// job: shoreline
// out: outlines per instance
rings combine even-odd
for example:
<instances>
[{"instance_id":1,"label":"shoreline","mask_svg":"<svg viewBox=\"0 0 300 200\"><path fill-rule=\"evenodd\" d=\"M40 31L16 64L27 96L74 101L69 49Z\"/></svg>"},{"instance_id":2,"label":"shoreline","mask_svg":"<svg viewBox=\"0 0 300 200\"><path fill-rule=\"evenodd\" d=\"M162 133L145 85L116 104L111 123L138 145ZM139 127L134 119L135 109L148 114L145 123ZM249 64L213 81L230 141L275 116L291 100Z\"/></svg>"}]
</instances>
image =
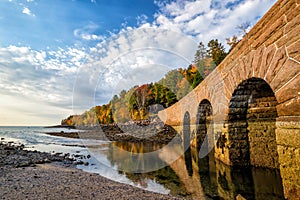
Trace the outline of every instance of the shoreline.
<instances>
[{"instance_id":1,"label":"shoreline","mask_svg":"<svg viewBox=\"0 0 300 200\"><path fill-rule=\"evenodd\" d=\"M171 141L178 143L182 143L181 138L175 130L171 126L160 123L151 123L146 125L130 124L117 124L119 125L114 124L100 125L92 127L75 127L75 129L80 131L74 131L66 132L62 131L58 132L46 132L44 133L53 136L65 137L69 138L82 139L90 139L107 141L120 142L128 142L141 143L154 142L160 144L167 144Z\"/></svg>"},{"instance_id":2,"label":"shoreline","mask_svg":"<svg viewBox=\"0 0 300 200\"><path fill-rule=\"evenodd\" d=\"M181 199L184 197L175 197L171 195L160 194L111 180L94 173L85 172L79 169L75 168L76 164L76 160L68 158L67 155L63 155L59 153L53 154L35 151L24 150L24 145L19 145L12 142L0 142L0 193L1 199L87 199Z\"/></svg>"}]
</instances>

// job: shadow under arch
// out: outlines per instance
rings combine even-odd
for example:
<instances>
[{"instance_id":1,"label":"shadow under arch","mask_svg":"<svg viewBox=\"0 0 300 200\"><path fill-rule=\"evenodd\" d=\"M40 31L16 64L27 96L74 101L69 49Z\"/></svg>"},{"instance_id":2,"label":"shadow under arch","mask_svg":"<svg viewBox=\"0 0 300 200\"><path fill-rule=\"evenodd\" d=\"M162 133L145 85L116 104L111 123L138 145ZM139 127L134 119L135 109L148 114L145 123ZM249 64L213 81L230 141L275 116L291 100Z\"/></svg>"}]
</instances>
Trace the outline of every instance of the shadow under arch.
<instances>
[{"instance_id":1,"label":"shadow under arch","mask_svg":"<svg viewBox=\"0 0 300 200\"><path fill-rule=\"evenodd\" d=\"M209 100L205 99L199 103L196 119L197 126L196 129L196 147L198 160L197 165L198 163L198 172L200 177L200 181L203 188L204 193L209 197L214 198L218 196L218 192L216 180L216 166L214 154L214 150L213 145L214 147L213 130L213 119L212 121L213 110L212 106Z\"/></svg>"},{"instance_id":2,"label":"shadow under arch","mask_svg":"<svg viewBox=\"0 0 300 200\"><path fill-rule=\"evenodd\" d=\"M271 88L265 80L258 78L251 78L240 83L234 91L229 105L228 124L228 139L230 143L229 152L229 157L230 163L234 166L256 166L272 168L279 168L278 156L275 131L276 127L276 120L277 114L276 105L278 104L274 93ZM219 148L225 145L217 144L218 148Z\"/></svg>"},{"instance_id":3,"label":"shadow under arch","mask_svg":"<svg viewBox=\"0 0 300 200\"><path fill-rule=\"evenodd\" d=\"M184 156L186 168L188 172L189 176L191 176L193 175L192 158L190 144L191 138L190 121L190 115L188 111L186 113L185 111L183 122L183 138Z\"/></svg>"},{"instance_id":4,"label":"shadow under arch","mask_svg":"<svg viewBox=\"0 0 300 200\"><path fill-rule=\"evenodd\" d=\"M197 116L197 121L196 142L196 146L198 153L201 149L201 151L199 154L200 157L203 157L209 154L211 150L213 150L214 143L213 132L213 122L212 118L213 110L211 103L207 99L203 99L200 103L198 107Z\"/></svg>"}]
</instances>

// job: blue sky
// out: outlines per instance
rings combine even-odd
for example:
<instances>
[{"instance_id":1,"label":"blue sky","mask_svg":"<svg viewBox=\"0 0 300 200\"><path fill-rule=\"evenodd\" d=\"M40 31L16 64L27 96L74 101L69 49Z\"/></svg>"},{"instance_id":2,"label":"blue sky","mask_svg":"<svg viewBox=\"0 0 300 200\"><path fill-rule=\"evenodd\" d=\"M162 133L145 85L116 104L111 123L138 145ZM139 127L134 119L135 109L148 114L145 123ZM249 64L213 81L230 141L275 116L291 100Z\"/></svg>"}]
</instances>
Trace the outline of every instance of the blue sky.
<instances>
[{"instance_id":1,"label":"blue sky","mask_svg":"<svg viewBox=\"0 0 300 200\"><path fill-rule=\"evenodd\" d=\"M165 1L154 0L1 0L0 6L0 125L40 125L59 124L61 119L71 114L79 114L83 111L95 105L106 103L114 94L118 94L123 89L128 89L134 85L145 83L158 80L168 71L175 68L188 66L192 60L197 46L200 41L206 43L210 40L217 38L225 45L225 39L234 35L241 36L241 32L236 27L242 23L255 24L275 2L275 0L172 0Z\"/></svg>"},{"instance_id":2,"label":"blue sky","mask_svg":"<svg viewBox=\"0 0 300 200\"><path fill-rule=\"evenodd\" d=\"M0 18L0 26L6 28L1 28L0 32L1 36L0 41L2 45L18 44L40 49L44 49L48 47L54 48L60 46L73 45L82 42L79 34L92 34L104 36L109 36L109 32L118 32L122 26L137 24L138 17L144 15L149 16L149 20L152 21L154 13L158 7L152 1L138 0L128 0L124 1L116 0L101 0L96 1L86 0L51 0L50 2L45 0L21 1L14 0L10 1L3 0L0 4ZM77 36L73 33L77 30Z\"/></svg>"}]
</instances>

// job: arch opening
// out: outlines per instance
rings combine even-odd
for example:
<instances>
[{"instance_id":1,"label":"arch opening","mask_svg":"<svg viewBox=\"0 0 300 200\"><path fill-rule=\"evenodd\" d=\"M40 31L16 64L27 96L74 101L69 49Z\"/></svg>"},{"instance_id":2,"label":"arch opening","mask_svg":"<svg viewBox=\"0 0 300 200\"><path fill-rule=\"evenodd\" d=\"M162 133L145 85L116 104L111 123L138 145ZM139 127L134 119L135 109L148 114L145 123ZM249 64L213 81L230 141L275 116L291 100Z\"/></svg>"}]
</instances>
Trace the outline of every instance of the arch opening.
<instances>
[{"instance_id":1,"label":"arch opening","mask_svg":"<svg viewBox=\"0 0 300 200\"><path fill-rule=\"evenodd\" d=\"M208 154L211 149L211 148L208 147L212 147L214 145L213 136L213 122L212 117L213 111L211 103L206 99L205 99L200 102L200 103L198 107L197 118L197 126L196 139L196 143L197 151L205 152Z\"/></svg>"},{"instance_id":2,"label":"arch opening","mask_svg":"<svg viewBox=\"0 0 300 200\"><path fill-rule=\"evenodd\" d=\"M275 95L270 86L263 79L255 78L251 78L242 82L234 91L229 105L228 122L228 139L229 159L232 165L249 166L249 165L273 168L279 168L278 157L276 142L276 137L275 133L277 112L276 108L277 102Z\"/></svg>"}]
</instances>

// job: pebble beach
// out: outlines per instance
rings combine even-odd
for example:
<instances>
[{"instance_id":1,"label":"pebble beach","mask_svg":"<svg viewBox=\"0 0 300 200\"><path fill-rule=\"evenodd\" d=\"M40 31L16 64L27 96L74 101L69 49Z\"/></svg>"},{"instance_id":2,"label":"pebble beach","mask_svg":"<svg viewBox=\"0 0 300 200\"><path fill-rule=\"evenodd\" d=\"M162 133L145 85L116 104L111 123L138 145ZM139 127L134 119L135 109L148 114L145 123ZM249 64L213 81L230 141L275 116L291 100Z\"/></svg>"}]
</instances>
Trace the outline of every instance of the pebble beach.
<instances>
[{"instance_id":1,"label":"pebble beach","mask_svg":"<svg viewBox=\"0 0 300 200\"><path fill-rule=\"evenodd\" d=\"M72 159L67 155L59 154L53 154L35 151L29 151L24 149L24 145L19 144L15 144L12 142L0 142L0 199L57 199L180 199L180 198L169 195L155 193L131 186L113 181L96 174L85 172L75 168L76 160Z\"/></svg>"}]
</instances>

